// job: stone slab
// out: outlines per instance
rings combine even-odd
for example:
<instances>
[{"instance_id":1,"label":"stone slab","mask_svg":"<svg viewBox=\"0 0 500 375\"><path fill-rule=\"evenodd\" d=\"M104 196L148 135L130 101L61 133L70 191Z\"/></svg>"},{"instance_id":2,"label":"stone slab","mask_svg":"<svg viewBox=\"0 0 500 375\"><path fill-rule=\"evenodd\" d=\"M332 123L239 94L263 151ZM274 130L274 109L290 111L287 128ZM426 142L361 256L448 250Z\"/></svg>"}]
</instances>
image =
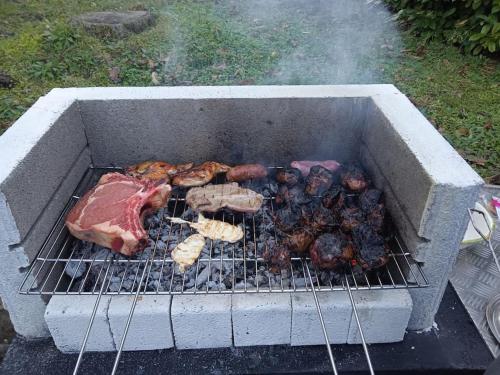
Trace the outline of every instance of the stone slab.
<instances>
[{"instance_id":1,"label":"stone slab","mask_svg":"<svg viewBox=\"0 0 500 375\"><path fill-rule=\"evenodd\" d=\"M55 344L59 350L65 353L79 352L88 325L97 296L86 295L74 296L66 296L62 295L52 297L45 312L45 319ZM108 317L108 309L112 298L108 296L102 296L86 346L86 351L112 351L116 349L111 332Z\"/></svg>"},{"instance_id":2,"label":"stone slab","mask_svg":"<svg viewBox=\"0 0 500 375\"><path fill-rule=\"evenodd\" d=\"M134 350L154 350L170 348L174 346L170 316L170 306L172 297L167 295L145 295L140 296L135 308L123 349L127 351ZM128 316L133 302L134 296L120 296L116 295L111 297L111 302L109 306L108 314L111 331L117 349L122 339Z\"/></svg>"},{"instance_id":3,"label":"stone slab","mask_svg":"<svg viewBox=\"0 0 500 375\"><path fill-rule=\"evenodd\" d=\"M228 347L232 345L231 306L231 294L213 295L174 295L172 300L171 311L172 326L176 348L181 349L192 349L207 348Z\"/></svg>"},{"instance_id":4,"label":"stone slab","mask_svg":"<svg viewBox=\"0 0 500 375\"><path fill-rule=\"evenodd\" d=\"M286 344L290 344L291 322L291 298L289 293L248 293L246 294L235 294L232 298L232 318L234 343L235 347L244 346L273 345Z\"/></svg>"},{"instance_id":5,"label":"stone slab","mask_svg":"<svg viewBox=\"0 0 500 375\"><path fill-rule=\"evenodd\" d=\"M324 335L322 330L313 296L310 292L299 292L291 295L292 307L291 346L310 345L321 345L325 343ZM352 308L350 300L346 292L337 292L317 293L330 344L346 344L348 336L352 313Z\"/></svg>"},{"instance_id":6,"label":"stone slab","mask_svg":"<svg viewBox=\"0 0 500 375\"><path fill-rule=\"evenodd\" d=\"M108 36L124 37L130 33L140 33L153 23L154 19L151 13L147 11L128 11L124 12L114 11L103 11L101 12L87 12L72 18L72 24L81 26L88 32L94 35L105 37Z\"/></svg>"},{"instance_id":7,"label":"stone slab","mask_svg":"<svg viewBox=\"0 0 500 375\"><path fill-rule=\"evenodd\" d=\"M404 289L398 290L389 290L353 291L353 296L364 336L367 343L386 343L402 341L406 332L413 305L411 297L408 291ZM355 318L353 313L350 326L347 343L352 344L357 344L361 343L361 338Z\"/></svg>"}]
</instances>

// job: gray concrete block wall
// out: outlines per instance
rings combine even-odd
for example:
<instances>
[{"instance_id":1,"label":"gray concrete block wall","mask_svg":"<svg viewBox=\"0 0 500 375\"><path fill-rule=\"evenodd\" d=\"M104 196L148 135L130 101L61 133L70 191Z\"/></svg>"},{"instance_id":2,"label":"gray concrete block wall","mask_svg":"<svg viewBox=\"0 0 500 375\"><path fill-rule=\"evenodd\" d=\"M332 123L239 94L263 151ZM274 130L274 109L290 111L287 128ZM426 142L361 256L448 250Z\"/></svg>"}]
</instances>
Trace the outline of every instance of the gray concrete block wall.
<instances>
[{"instance_id":1,"label":"gray concrete block wall","mask_svg":"<svg viewBox=\"0 0 500 375\"><path fill-rule=\"evenodd\" d=\"M80 104L89 142L96 165L126 165L153 158L176 162L217 160L229 163L248 162L261 162L271 165L281 165L296 159L336 159L345 161L355 158L363 119L363 109L367 99L339 98L287 98L247 99L232 99L118 100L111 101L83 100Z\"/></svg>"}]
</instances>

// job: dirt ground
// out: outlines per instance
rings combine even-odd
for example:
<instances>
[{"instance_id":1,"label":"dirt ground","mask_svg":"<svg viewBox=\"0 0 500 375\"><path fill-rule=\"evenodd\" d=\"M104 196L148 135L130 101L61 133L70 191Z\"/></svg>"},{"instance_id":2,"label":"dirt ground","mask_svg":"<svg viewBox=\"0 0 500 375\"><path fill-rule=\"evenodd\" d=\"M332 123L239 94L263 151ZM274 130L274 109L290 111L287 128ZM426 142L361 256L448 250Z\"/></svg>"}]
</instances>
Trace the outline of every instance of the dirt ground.
<instances>
[{"instance_id":1,"label":"dirt ground","mask_svg":"<svg viewBox=\"0 0 500 375\"><path fill-rule=\"evenodd\" d=\"M15 333L9 318L8 312L4 308L0 299L0 362L2 361L10 343Z\"/></svg>"}]
</instances>

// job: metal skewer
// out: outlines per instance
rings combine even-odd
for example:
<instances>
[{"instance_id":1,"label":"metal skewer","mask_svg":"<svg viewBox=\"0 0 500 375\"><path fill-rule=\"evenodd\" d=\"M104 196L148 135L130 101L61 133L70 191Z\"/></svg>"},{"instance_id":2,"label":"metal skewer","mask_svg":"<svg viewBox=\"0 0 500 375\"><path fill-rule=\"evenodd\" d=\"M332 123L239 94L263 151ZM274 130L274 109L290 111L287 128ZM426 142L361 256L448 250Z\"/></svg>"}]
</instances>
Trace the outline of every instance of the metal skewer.
<instances>
[{"instance_id":1,"label":"metal skewer","mask_svg":"<svg viewBox=\"0 0 500 375\"><path fill-rule=\"evenodd\" d=\"M333 354L330 343L328 335L324 321L321 309L317 295L315 289L310 271L307 263L305 268L306 268L309 280L311 284L311 287L317 310L322 329L325 340L325 342L327 349L333 372L336 375L338 375Z\"/></svg>"},{"instance_id":2,"label":"metal skewer","mask_svg":"<svg viewBox=\"0 0 500 375\"><path fill-rule=\"evenodd\" d=\"M355 303L349 283L347 275L344 275L345 280L347 287L347 289L353 310L355 318L357 324L361 339L363 348L371 375L374 375L375 373L372 365L371 360L366 342L360 322Z\"/></svg>"}]
</instances>

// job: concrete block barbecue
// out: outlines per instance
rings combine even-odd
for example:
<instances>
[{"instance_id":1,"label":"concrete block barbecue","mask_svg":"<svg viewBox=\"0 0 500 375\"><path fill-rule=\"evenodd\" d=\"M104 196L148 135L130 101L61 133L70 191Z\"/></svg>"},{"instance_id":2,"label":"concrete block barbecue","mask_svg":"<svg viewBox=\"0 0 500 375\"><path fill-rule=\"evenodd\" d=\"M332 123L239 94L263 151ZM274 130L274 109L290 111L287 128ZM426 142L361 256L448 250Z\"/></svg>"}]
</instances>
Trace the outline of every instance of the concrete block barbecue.
<instances>
[{"instance_id":1,"label":"concrete block barbecue","mask_svg":"<svg viewBox=\"0 0 500 375\"><path fill-rule=\"evenodd\" d=\"M170 348L174 346L170 315L171 296L164 296L144 295L138 300L123 349L128 351L133 350L153 350ZM109 308L108 313L110 328L116 348L120 344L133 300L133 296L113 296Z\"/></svg>"},{"instance_id":2,"label":"concrete block barbecue","mask_svg":"<svg viewBox=\"0 0 500 375\"><path fill-rule=\"evenodd\" d=\"M216 160L228 163L259 162L272 166L283 165L295 159L335 159L341 162L360 161L373 179L374 185L384 191L387 209L394 220L403 246L421 266L427 276L429 287L397 291L366 292L374 299L363 303L363 292L353 291L359 303L377 306L375 315L363 315L370 333L371 321L395 321L398 330L384 336L373 326L373 341L400 340L406 329L424 329L432 325L467 222L466 207L473 207L482 180L453 149L404 95L391 85L350 85L346 86L279 86L55 89L35 103L0 139L0 293L18 333L30 337L40 337L48 334L46 320L58 346L68 351L72 346L57 336L64 331L59 325L69 306L76 322L88 312L88 306L78 308L82 295L53 296L44 319L45 304L49 298L34 294L57 285L63 289L69 280L59 278L61 266L50 257L38 273L27 274L29 264L37 254L89 166L123 166L153 158L173 162ZM235 331L235 342L247 343L238 335L248 323L235 324L234 315L252 299L258 300L262 296L233 295L233 323L231 323L231 295L173 296L171 310L172 328L176 348L230 346ZM310 306L310 299L275 293L265 297L280 301L276 307L289 323L288 342L299 345L298 333L305 328L293 324L303 320L304 325L311 324L306 315L316 313ZM345 293L321 296L328 322L330 311L345 311ZM165 316L169 296L159 295L155 303L143 311L146 320ZM351 319L349 337L346 332L348 315L337 339L358 342ZM18 288L26 274L29 288L29 295L18 295ZM107 350L117 343L100 330ZM412 279L411 270L402 260L400 269ZM167 323L160 341L169 345ZM112 310L123 316L121 302L117 301ZM404 321L411 310L411 315L406 328ZM130 337L139 337L132 327Z\"/></svg>"},{"instance_id":3,"label":"concrete block barbecue","mask_svg":"<svg viewBox=\"0 0 500 375\"><path fill-rule=\"evenodd\" d=\"M171 309L171 316L176 349L185 349L228 347L232 345L231 306L231 295L209 295L179 296L177 295L173 297Z\"/></svg>"},{"instance_id":4,"label":"concrete block barbecue","mask_svg":"<svg viewBox=\"0 0 500 375\"><path fill-rule=\"evenodd\" d=\"M379 290L375 291L359 291L353 294L358 314L362 327L364 336L367 343L385 343L402 341L406 330L413 306L410 294L407 290L394 290L382 291ZM354 315L351 320L347 342L350 344L361 344L361 339Z\"/></svg>"},{"instance_id":5,"label":"concrete block barbecue","mask_svg":"<svg viewBox=\"0 0 500 375\"><path fill-rule=\"evenodd\" d=\"M308 345L321 345L325 342L313 296L310 292L292 293L292 313L291 336L291 345L295 346ZM335 344L346 344L352 317L352 306L347 293L339 291L334 293L318 293L318 297L325 322L330 343Z\"/></svg>"},{"instance_id":6,"label":"concrete block barbecue","mask_svg":"<svg viewBox=\"0 0 500 375\"><path fill-rule=\"evenodd\" d=\"M65 296L54 296L50 301L45 312L45 318L55 344L60 351L67 353L78 352L82 344L97 296L85 296L81 295L71 299L65 298ZM86 350L91 351L115 351L116 347L110 327L109 322L108 312L111 301L111 296L103 296L101 300L97 311L95 320L86 346Z\"/></svg>"},{"instance_id":7,"label":"concrete block barbecue","mask_svg":"<svg viewBox=\"0 0 500 375\"><path fill-rule=\"evenodd\" d=\"M291 310L291 305L290 294L286 293L280 294L276 293L260 294L251 293L247 294L234 295L232 298L232 316L234 343L235 347L244 346L255 346L264 344L268 345L290 344Z\"/></svg>"}]
</instances>

